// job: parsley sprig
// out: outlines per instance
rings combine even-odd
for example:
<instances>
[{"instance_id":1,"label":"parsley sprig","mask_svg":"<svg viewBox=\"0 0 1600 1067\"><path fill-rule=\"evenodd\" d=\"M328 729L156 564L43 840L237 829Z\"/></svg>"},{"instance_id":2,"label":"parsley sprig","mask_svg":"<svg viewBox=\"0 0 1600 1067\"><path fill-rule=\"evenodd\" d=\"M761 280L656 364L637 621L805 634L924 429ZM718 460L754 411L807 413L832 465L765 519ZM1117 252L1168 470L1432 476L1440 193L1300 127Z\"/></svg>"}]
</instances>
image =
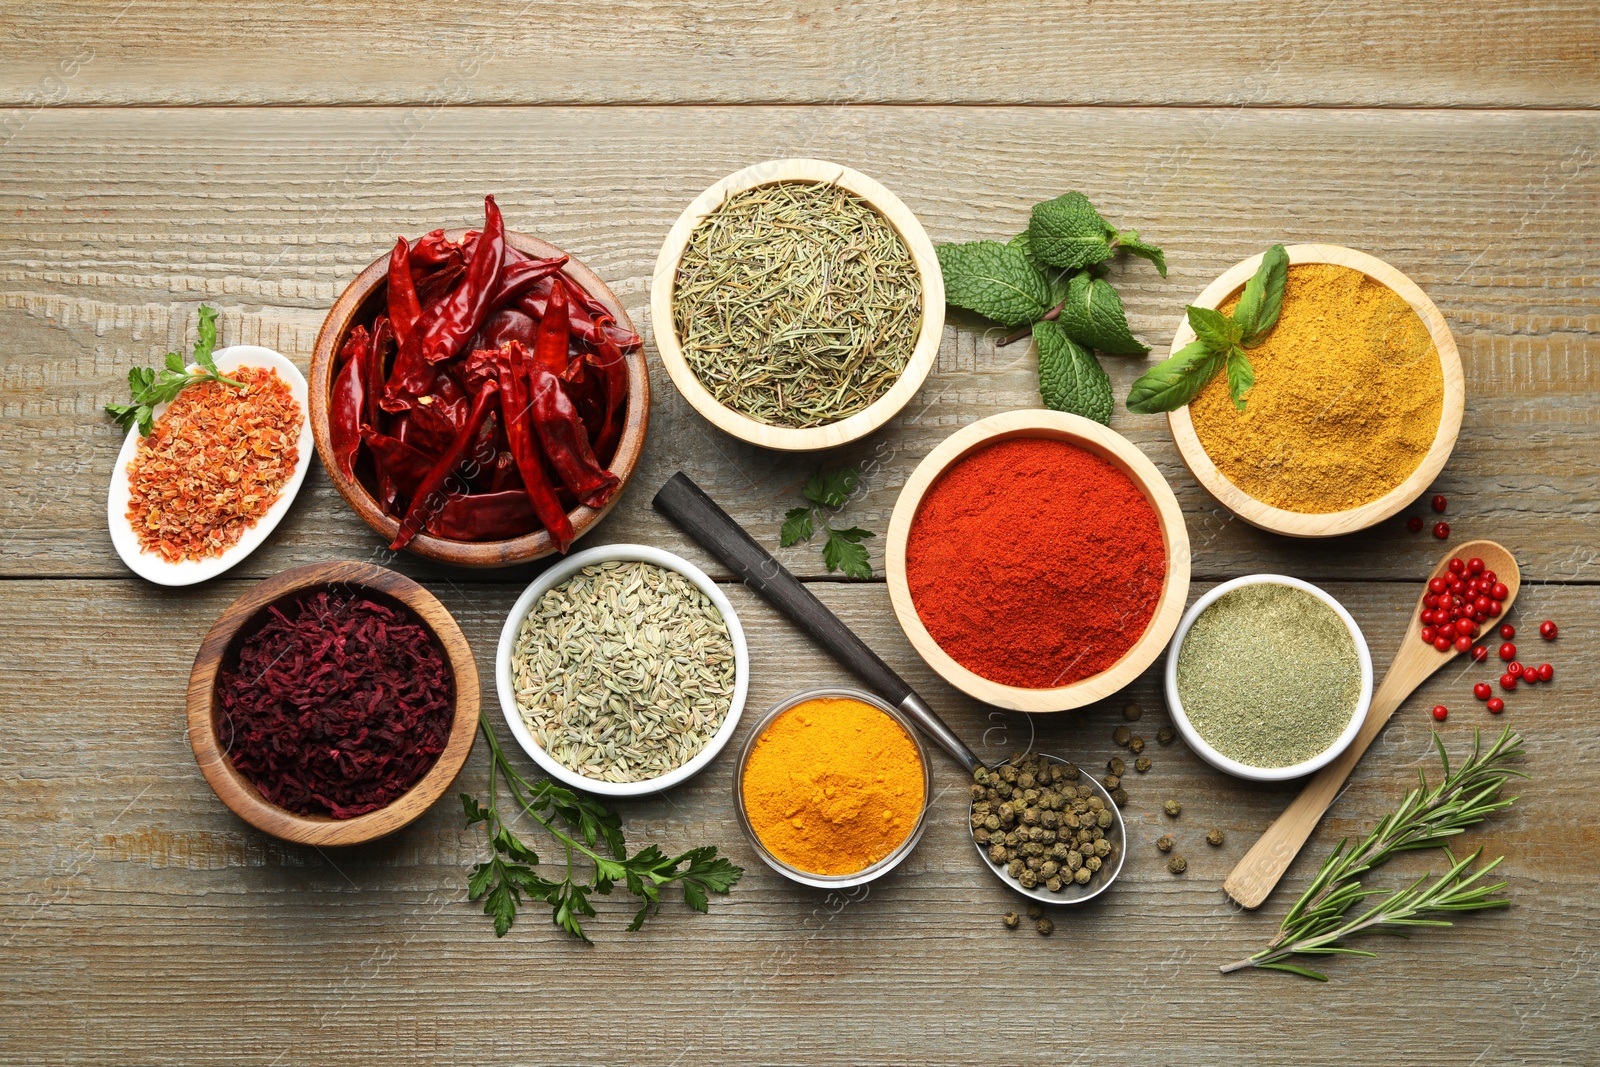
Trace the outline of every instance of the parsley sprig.
<instances>
[{"instance_id":1,"label":"parsley sprig","mask_svg":"<svg viewBox=\"0 0 1600 1067\"><path fill-rule=\"evenodd\" d=\"M787 511L780 533L780 544L784 548L811 539L819 522L828 535L823 548L823 559L829 571L842 570L847 577L870 580L872 572L869 556L862 540L876 535L860 527L835 528L828 523L828 516L842 508L859 484L859 469L851 467L832 471L819 471L806 482L802 492L808 503Z\"/></svg>"},{"instance_id":2,"label":"parsley sprig","mask_svg":"<svg viewBox=\"0 0 1600 1067\"><path fill-rule=\"evenodd\" d=\"M165 366L159 373L153 368L131 368L128 377L132 400L131 404L108 403L104 408L124 430L137 423L141 437L151 433L155 406L172 401L185 387L199 382L212 381L244 389L244 383L225 377L218 372L213 355L217 340L216 309L202 304L198 309L199 322L198 335L192 359L202 370L191 374L183 357L178 352L169 352L165 358Z\"/></svg>"},{"instance_id":3,"label":"parsley sprig","mask_svg":"<svg viewBox=\"0 0 1600 1067\"><path fill-rule=\"evenodd\" d=\"M484 900L484 913L492 917L497 938L505 935L513 924L524 895L551 905L553 925L588 943L581 919L596 916L590 894L608 895L620 883L643 904L627 929L638 930L647 918L659 911L662 888L681 883L685 902L697 911L708 911L708 893L727 893L744 871L720 855L716 846L703 846L669 858L655 844L628 855L619 815L594 799L542 779L532 783L509 764L487 720L480 713L480 728L490 748L491 762L487 806L466 793L460 794L469 827L482 823L492 850L489 859L473 867L468 879L469 900ZM536 871L541 858L512 832L500 807L502 778L513 804L552 836L565 860L565 875L557 881Z\"/></svg>"}]
</instances>

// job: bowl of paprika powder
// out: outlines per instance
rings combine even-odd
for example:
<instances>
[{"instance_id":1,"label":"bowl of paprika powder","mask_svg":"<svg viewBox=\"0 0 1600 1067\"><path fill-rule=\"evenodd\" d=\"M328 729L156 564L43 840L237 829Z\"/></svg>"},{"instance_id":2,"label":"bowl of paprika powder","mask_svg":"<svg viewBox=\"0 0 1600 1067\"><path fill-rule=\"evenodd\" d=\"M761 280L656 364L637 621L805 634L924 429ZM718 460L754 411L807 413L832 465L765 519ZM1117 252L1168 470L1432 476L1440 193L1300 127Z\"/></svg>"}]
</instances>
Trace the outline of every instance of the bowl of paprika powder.
<instances>
[{"instance_id":1,"label":"bowl of paprika powder","mask_svg":"<svg viewBox=\"0 0 1600 1067\"><path fill-rule=\"evenodd\" d=\"M931 667L958 689L996 707L1028 712L1064 711L1109 697L1154 663L1177 627L1189 588L1190 550L1184 519L1169 484L1142 451L1118 433L1080 416L1047 410L1022 410L983 418L947 438L916 467L895 505L887 537L886 569L892 605L909 640Z\"/></svg>"}]
</instances>

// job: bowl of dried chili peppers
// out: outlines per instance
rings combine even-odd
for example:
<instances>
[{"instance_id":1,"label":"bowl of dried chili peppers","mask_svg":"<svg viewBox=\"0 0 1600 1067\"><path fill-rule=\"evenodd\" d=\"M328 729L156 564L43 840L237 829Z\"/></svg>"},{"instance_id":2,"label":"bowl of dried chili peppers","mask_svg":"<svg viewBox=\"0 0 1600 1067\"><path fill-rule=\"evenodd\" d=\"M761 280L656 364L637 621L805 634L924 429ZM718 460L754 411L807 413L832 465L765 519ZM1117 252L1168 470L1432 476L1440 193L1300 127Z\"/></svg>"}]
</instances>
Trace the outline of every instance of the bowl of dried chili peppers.
<instances>
[{"instance_id":1,"label":"bowl of dried chili peppers","mask_svg":"<svg viewBox=\"0 0 1600 1067\"><path fill-rule=\"evenodd\" d=\"M332 482L347 502L390 546L459 566L502 567L565 551L614 506L639 459L648 423L649 387L641 341L611 290L586 266L544 241L507 230L492 197L486 197L483 229L434 230L415 240L399 237L391 253L371 263L338 298L319 333L311 368L311 421L317 449Z\"/></svg>"},{"instance_id":2,"label":"bowl of dried chili peppers","mask_svg":"<svg viewBox=\"0 0 1600 1067\"><path fill-rule=\"evenodd\" d=\"M388 569L359 562L334 562L291 569L261 583L234 601L211 628L197 654L188 689L187 714L191 745L206 779L223 803L252 826L289 841L320 846L356 845L392 833L417 819L448 790L470 754L479 723L479 683L472 652L450 613L424 587Z\"/></svg>"}]
</instances>

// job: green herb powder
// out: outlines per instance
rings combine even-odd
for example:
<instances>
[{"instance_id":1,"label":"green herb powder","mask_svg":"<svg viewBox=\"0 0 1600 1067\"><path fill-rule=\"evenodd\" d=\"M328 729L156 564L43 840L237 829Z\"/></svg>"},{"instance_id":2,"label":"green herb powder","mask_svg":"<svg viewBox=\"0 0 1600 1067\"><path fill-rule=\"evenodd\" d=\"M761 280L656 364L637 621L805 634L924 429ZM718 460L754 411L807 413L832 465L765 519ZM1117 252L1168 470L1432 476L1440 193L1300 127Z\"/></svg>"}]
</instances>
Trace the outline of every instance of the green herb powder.
<instances>
[{"instance_id":1,"label":"green herb powder","mask_svg":"<svg viewBox=\"0 0 1600 1067\"><path fill-rule=\"evenodd\" d=\"M1177 682L1182 709L1203 739L1223 755L1244 764L1265 769L1287 767L1312 758L1329 748L1349 724L1359 699L1361 683L1360 663L1352 636L1340 617L1323 601L1299 588L1271 583L1242 586L1220 597L1195 620L1179 651Z\"/></svg>"}]
</instances>

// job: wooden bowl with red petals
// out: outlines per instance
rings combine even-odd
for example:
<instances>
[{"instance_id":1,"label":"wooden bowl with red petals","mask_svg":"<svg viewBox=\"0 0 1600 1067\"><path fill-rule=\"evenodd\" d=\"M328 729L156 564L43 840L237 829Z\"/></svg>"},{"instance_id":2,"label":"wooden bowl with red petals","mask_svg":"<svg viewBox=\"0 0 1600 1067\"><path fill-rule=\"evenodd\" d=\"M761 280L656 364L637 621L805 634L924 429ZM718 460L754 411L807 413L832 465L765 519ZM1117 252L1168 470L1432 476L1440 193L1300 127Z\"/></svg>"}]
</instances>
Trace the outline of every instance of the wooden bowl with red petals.
<instances>
[{"instance_id":1,"label":"wooden bowl with red petals","mask_svg":"<svg viewBox=\"0 0 1600 1067\"><path fill-rule=\"evenodd\" d=\"M333 305L317 337L310 370L310 420L316 447L328 477L345 501L387 544L394 540L400 528L400 521L385 511L360 477L345 477L335 459L330 437L330 396L334 381L336 357L355 326L368 324L386 308L389 254L385 253L360 273ZM641 346L625 354L628 393L620 438L607 468L619 478L619 486L602 507L577 506L568 512L576 541L601 521L620 499L638 464L648 425L650 393L648 371ZM418 555L454 565L481 568L503 567L535 560L557 552L558 545L543 527L509 540L470 541L452 540L421 532L404 547ZM607 285L585 264L570 256L561 273L605 307L618 326L634 333L632 321ZM506 244L536 259L568 255L557 247L529 235L506 231ZM444 231L445 239L456 242L470 232L464 228Z\"/></svg>"}]
</instances>

